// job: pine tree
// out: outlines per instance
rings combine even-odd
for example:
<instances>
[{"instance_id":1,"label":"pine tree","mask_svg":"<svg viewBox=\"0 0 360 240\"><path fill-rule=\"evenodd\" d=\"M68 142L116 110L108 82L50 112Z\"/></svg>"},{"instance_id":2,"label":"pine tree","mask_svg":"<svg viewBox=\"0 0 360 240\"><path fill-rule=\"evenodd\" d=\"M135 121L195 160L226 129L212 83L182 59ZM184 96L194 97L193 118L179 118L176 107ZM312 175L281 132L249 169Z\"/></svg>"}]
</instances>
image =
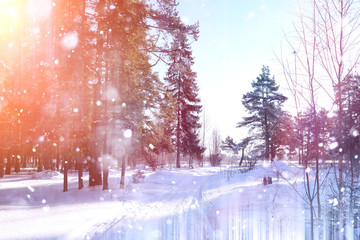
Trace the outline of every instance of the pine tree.
<instances>
[{"instance_id":1,"label":"pine tree","mask_svg":"<svg viewBox=\"0 0 360 240\"><path fill-rule=\"evenodd\" d=\"M272 129L271 153L271 160L276 156L280 159L286 155L286 153L293 154L295 151L296 135L294 131L295 128L293 119L291 115L286 111L280 110L279 113L279 117Z\"/></svg>"},{"instance_id":2,"label":"pine tree","mask_svg":"<svg viewBox=\"0 0 360 240\"><path fill-rule=\"evenodd\" d=\"M268 159L271 157L271 161L273 159L270 153L271 146L274 146L272 138L274 134L274 128L282 112L280 111L283 103L288 99L278 92L279 86L275 84L275 79L270 77L270 72L269 67L263 66L261 74L257 77L256 81L252 82L253 91L244 94L242 99L242 103L246 109L250 116L244 117L243 121L238 123L238 127L242 127L246 126L250 127L250 130L256 130L261 133L264 139L265 145L265 158Z\"/></svg>"},{"instance_id":3,"label":"pine tree","mask_svg":"<svg viewBox=\"0 0 360 240\"><path fill-rule=\"evenodd\" d=\"M159 154L162 153L173 153L175 149L174 150L173 136L175 135L176 121L176 113L173 107L176 103L175 99L172 96L168 91L164 91L162 95L158 113L156 115L156 126L155 130L158 138L156 142L156 150Z\"/></svg>"},{"instance_id":4,"label":"pine tree","mask_svg":"<svg viewBox=\"0 0 360 240\"><path fill-rule=\"evenodd\" d=\"M201 126L199 123L199 114L201 110L200 100L198 97L198 91L199 91L196 80L196 73L191 69L194 62L192 55L192 52L186 32L188 30L184 27L179 29L174 38L172 45L171 52L169 57L171 62L166 75L167 88L169 92L175 100L174 110L176 111L176 124L175 128L176 148L176 167L180 169L180 154L186 155L190 157L190 159L202 157L201 156L204 150L200 145L200 140L198 136L198 132Z\"/></svg>"}]
</instances>

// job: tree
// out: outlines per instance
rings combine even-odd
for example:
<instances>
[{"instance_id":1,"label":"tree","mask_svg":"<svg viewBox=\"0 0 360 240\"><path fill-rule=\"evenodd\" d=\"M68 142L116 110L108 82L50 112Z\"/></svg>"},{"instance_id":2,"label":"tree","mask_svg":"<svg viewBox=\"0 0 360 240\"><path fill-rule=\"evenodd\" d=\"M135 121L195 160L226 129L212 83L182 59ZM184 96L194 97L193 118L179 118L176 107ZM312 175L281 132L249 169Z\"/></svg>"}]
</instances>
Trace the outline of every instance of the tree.
<instances>
[{"instance_id":1,"label":"tree","mask_svg":"<svg viewBox=\"0 0 360 240\"><path fill-rule=\"evenodd\" d=\"M93 79L94 74L87 69L94 58L88 50L92 47L91 40L90 28L86 14L86 0L77 1L71 0L66 0L59 3L53 12L52 18L54 42L52 54L57 58L53 68L53 73L56 83L56 88L52 88L54 98L50 101L56 108L56 115L60 115L64 118L53 124L57 148L60 152L56 158L59 162L62 156L62 167L64 171L64 178L67 174L66 171L68 167L74 166L78 173L78 189L83 188L82 171L84 156L89 156L90 124L86 124L91 120L91 112L89 107L91 100L91 89L87 86L89 79ZM96 181L94 175L94 169L92 163L90 163L90 185L102 183L98 173ZM61 137L65 141L58 141ZM62 94L56 94L57 91Z\"/></svg>"},{"instance_id":2,"label":"tree","mask_svg":"<svg viewBox=\"0 0 360 240\"><path fill-rule=\"evenodd\" d=\"M294 131L295 128L293 119L291 115L285 111L280 110L278 121L273 125L272 130L273 134L272 139L271 156L272 160L276 155L280 159L286 156L292 156L295 151L296 135Z\"/></svg>"},{"instance_id":3,"label":"tree","mask_svg":"<svg viewBox=\"0 0 360 240\"><path fill-rule=\"evenodd\" d=\"M164 90L161 95L161 99L159 102L159 111L155 115L155 125L154 129L156 140L153 144L155 147L155 152L160 155L172 154L175 150L175 140L174 135L175 137L176 119L176 113L173 107L176 103L175 100L170 93Z\"/></svg>"},{"instance_id":4,"label":"tree","mask_svg":"<svg viewBox=\"0 0 360 240\"><path fill-rule=\"evenodd\" d=\"M246 172L250 170L254 167L256 163L256 159L248 159L250 158L245 156L245 151L248 146L253 139L252 138L254 137L247 137L243 139L238 143L236 143L229 135L223 142L222 140L221 149L236 155L240 153L238 152L241 151L241 155L239 163L239 170L242 172Z\"/></svg>"},{"instance_id":5,"label":"tree","mask_svg":"<svg viewBox=\"0 0 360 240\"><path fill-rule=\"evenodd\" d=\"M273 146L274 128L282 114L281 110L282 104L288 99L278 92L279 86L275 84L275 79L270 77L270 72L269 67L263 66L261 74L257 77L256 81L252 82L253 91L247 93L243 95L242 102L250 116L244 117L243 121L239 122L237 127L249 127L250 131L257 130L261 135L265 144L265 158L272 161L273 157L270 153L271 147Z\"/></svg>"},{"instance_id":6,"label":"tree","mask_svg":"<svg viewBox=\"0 0 360 240\"><path fill-rule=\"evenodd\" d=\"M9 33L0 32L2 39L0 46L6 50L1 53L0 75L3 99L0 132L0 155L4 158L12 156L7 163L8 173L15 164L17 170L24 159L34 156L39 170L53 168L52 159L57 158L56 167L66 170L65 166L79 168L79 189L82 185L81 167L86 157L89 167L89 186L104 184L102 189L107 189L107 180L110 155L123 161L121 165L125 168L127 160L133 166L140 162L146 162L155 168L158 163L156 154L163 152L174 152L174 132L177 114L176 99L171 92L166 89L153 67L160 61L171 59L175 52L182 53L191 49L187 37L191 36L195 41L198 36L198 25L188 26L183 23L177 12L177 4L175 0L144 1L80 0L65 0L54 4L46 2L52 10L45 18L37 17L31 22L23 2L14 5L24 17L20 24L14 22ZM191 159L201 157L204 148L200 148L198 142L198 115L201 109L197 95L198 90L196 84L189 87L196 78L191 68L193 60L190 53L189 57L182 57L182 74L186 79L181 84L187 88L181 111L183 120L182 153ZM131 131L131 138L124 137L124 133ZM166 114L159 113L159 109L166 110ZM182 43L170 45L172 41Z\"/></svg>"},{"instance_id":7,"label":"tree","mask_svg":"<svg viewBox=\"0 0 360 240\"><path fill-rule=\"evenodd\" d=\"M351 161L352 149L347 146L348 138L346 125L349 121L349 116L345 117L348 106L346 102L347 78L359 62L359 32L356 30L360 22L359 7L359 2L350 0L312 0L299 4L299 21L295 28L295 38L288 42L295 57L295 71L292 73L285 62L281 60L289 85L296 102L296 106L300 106L299 95L308 105L307 113L311 114L312 123L315 127L313 134L313 144L316 163L316 175L318 202L318 217L321 213L319 190L319 156L322 150L319 146L323 144L324 139L321 139L321 129L318 109L320 104L332 102L336 113L335 124L336 128L332 131L333 143L339 146L332 151L337 164L334 164L337 181L333 194L338 200L336 220L344 231L336 232L338 239L346 239L346 208L345 194L342 190L346 184L344 171L351 165L343 164L347 161ZM316 101L318 96L327 96L330 101ZM297 120L302 121L302 116L298 115ZM312 230L311 239L315 238ZM302 78L298 82L298 76ZM298 125L303 124L298 121Z\"/></svg>"},{"instance_id":8,"label":"tree","mask_svg":"<svg viewBox=\"0 0 360 240\"><path fill-rule=\"evenodd\" d=\"M173 107L176 112L176 126L175 131L176 145L176 167L180 169L180 154L187 155L191 158L197 157L201 157L204 150L200 145L200 141L198 136L201 125L199 123L199 114L201 110L200 100L198 97L198 91L199 91L196 80L196 73L191 69L194 62L191 48L188 37L188 32L191 30L196 31L195 38L197 37L197 24L189 27L183 26L180 27L174 37L169 58L170 62L170 65L166 74L165 80L167 84L167 90L175 100L175 103Z\"/></svg>"},{"instance_id":9,"label":"tree","mask_svg":"<svg viewBox=\"0 0 360 240\"><path fill-rule=\"evenodd\" d=\"M346 229L347 222L346 217L346 201L344 199L345 194L342 190L346 184L344 170L348 169L344 163L349 160L350 155L345 145L346 138L346 132L344 118L346 107L344 103L344 94L347 76L353 71L360 58L358 41L360 36L358 31L354 30L358 27L360 20L360 16L358 11L359 5L359 1L344 0L336 1L334 0L320 1L313 0L311 10L313 14L309 16L303 13L302 17L310 19L312 23L309 28L309 32L313 32L316 39L315 56L319 59L320 65L323 71L331 82L333 90L333 98L336 108L336 140L339 145L339 150L336 155L339 164L335 165L335 169L337 172L337 187L333 194L338 198L339 204L337 205L338 213L337 217L341 227L344 231L339 232L338 238L346 239Z\"/></svg>"},{"instance_id":10,"label":"tree","mask_svg":"<svg viewBox=\"0 0 360 240\"><path fill-rule=\"evenodd\" d=\"M222 159L221 152L221 137L217 129L213 129L213 131L209 149L209 154L210 162L211 166L216 166L220 165Z\"/></svg>"}]
</instances>

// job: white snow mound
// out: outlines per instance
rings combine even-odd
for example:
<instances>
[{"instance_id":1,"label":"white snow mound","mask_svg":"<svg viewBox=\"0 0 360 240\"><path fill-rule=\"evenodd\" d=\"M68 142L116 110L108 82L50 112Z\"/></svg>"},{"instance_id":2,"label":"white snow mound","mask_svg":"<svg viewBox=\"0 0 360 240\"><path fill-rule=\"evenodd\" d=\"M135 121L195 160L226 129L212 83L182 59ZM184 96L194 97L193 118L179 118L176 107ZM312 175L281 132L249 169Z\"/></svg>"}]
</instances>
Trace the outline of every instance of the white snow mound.
<instances>
[{"instance_id":1,"label":"white snow mound","mask_svg":"<svg viewBox=\"0 0 360 240\"><path fill-rule=\"evenodd\" d=\"M32 175L32 179L48 180L51 179L63 179L64 175L60 173L55 171L44 171L42 172L37 172L33 174Z\"/></svg>"},{"instance_id":2,"label":"white snow mound","mask_svg":"<svg viewBox=\"0 0 360 240\"><path fill-rule=\"evenodd\" d=\"M298 175L301 174L301 169L290 165L285 162L281 161L275 161L273 162L265 161L260 165L256 166L251 172L251 177L259 179L265 176L273 177L279 177L279 174L287 176L293 176L293 177Z\"/></svg>"}]
</instances>

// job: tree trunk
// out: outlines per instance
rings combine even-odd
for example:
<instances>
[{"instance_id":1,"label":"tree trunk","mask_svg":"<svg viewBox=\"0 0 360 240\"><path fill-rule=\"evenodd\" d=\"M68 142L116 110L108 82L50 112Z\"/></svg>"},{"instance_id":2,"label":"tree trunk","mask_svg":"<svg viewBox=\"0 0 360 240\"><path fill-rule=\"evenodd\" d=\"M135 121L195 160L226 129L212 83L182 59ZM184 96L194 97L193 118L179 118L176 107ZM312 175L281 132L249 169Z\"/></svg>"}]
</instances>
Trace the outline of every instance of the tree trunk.
<instances>
[{"instance_id":1,"label":"tree trunk","mask_svg":"<svg viewBox=\"0 0 360 240\"><path fill-rule=\"evenodd\" d=\"M64 159L63 162L64 160L64 177L63 188L63 192L67 192L68 190L68 164L67 160Z\"/></svg>"},{"instance_id":2,"label":"tree trunk","mask_svg":"<svg viewBox=\"0 0 360 240\"><path fill-rule=\"evenodd\" d=\"M56 153L56 167L57 171L60 171L60 166L59 168L60 162L60 142L57 138Z\"/></svg>"},{"instance_id":3,"label":"tree trunk","mask_svg":"<svg viewBox=\"0 0 360 240\"><path fill-rule=\"evenodd\" d=\"M241 157L239 164L239 169L242 165L242 163L244 159L244 155L245 147L243 147L241 151L242 152Z\"/></svg>"},{"instance_id":4,"label":"tree trunk","mask_svg":"<svg viewBox=\"0 0 360 240\"><path fill-rule=\"evenodd\" d=\"M18 154L17 157L16 155L14 159L15 163L15 167L14 171L17 173L21 172L20 171L20 159L18 158L19 156Z\"/></svg>"},{"instance_id":5,"label":"tree trunk","mask_svg":"<svg viewBox=\"0 0 360 240\"><path fill-rule=\"evenodd\" d=\"M41 152L38 156L38 161L37 172L42 172L43 170L43 155L42 146L40 149Z\"/></svg>"},{"instance_id":6,"label":"tree trunk","mask_svg":"<svg viewBox=\"0 0 360 240\"><path fill-rule=\"evenodd\" d=\"M181 167L180 162L180 142L181 144L180 137L181 133L180 132L180 124L181 119L180 104L180 94L178 94L177 107L177 124L176 139L177 137L176 148L177 153L176 156L176 168L180 168ZM179 88L178 92L180 93L180 73L179 76Z\"/></svg>"},{"instance_id":7,"label":"tree trunk","mask_svg":"<svg viewBox=\"0 0 360 240\"><path fill-rule=\"evenodd\" d=\"M82 162L83 160L81 156L80 156L78 152L77 155L78 153L77 160L78 176L78 189L80 190L82 189L84 185L83 184L83 162Z\"/></svg>"},{"instance_id":8,"label":"tree trunk","mask_svg":"<svg viewBox=\"0 0 360 240\"><path fill-rule=\"evenodd\" d=\"M0 156L0 178L3 178L4 176L4 160L3 156Z\"/></svg>"},{"instance_id":9,"label":"tree trunk","mask_svg":"<svg viewBox=\"0 0 360 240\"><path fill-rule=\"evenodd\" d=\"M313 203L311 199L310 204L310 213L311 219L310 223L311 227L310 225L311 228L310 233L310 239L313 240L314 240L314 214Z\"/></svg>"},{"instance_id":10,"label":"tree trunk","mask_svg":"<svg viewBox=\"0 0 360 240\"><path fill-rule=\"evenodd\" d=\"M11 173L11 154L7 159L5 173L5 175L10 175Z\"/></svg>"},{"instance_id":11,"label":"tree trunk","mask_svg":"<svg viewBox=\"0 0 360 240\"><path fill-rule=\"evenodd\" d=\"M108 164L104 164L103 167L103 190L107 190L108 188L108 177L109 173Z\"/></svg>"},{"instance_id":12,"label":"tree trunk","mask_svg":"<svg viewBox=\"0 0 360 240\"><path fill-rule=\"evenodd\" d=\"M265 159L268 160L269 160L270 154L270 136L268 126L267 114L265 114Z\"/></svg>"},{"instance_id":13,"label":"tree trunk","mask_svg":"<svg viewBox=\"0 0 360 240\"><path fill-rule=\"evenodd\" d=\"M127 158L128 158L127 154L126 152L124 158L123 156L122 164L121 173L120 188L123 189L125 188L125 170Z\"/></svg>"},{"instance_id":14,"label":"tree trunk","mask_svg":"<svg viewBox=\"0 0 360 240\"><path fill-rule=\"evenodd\" d=\"M309 175L306 171L306 191L307 191L306 195L307 195L309 200L310 214L311 219L310 220L310 225L311 229L310 234L310 239L313 240L314 240L314 212L313 199L311 194L310 183Z\"/></svg>"}]
</instances>

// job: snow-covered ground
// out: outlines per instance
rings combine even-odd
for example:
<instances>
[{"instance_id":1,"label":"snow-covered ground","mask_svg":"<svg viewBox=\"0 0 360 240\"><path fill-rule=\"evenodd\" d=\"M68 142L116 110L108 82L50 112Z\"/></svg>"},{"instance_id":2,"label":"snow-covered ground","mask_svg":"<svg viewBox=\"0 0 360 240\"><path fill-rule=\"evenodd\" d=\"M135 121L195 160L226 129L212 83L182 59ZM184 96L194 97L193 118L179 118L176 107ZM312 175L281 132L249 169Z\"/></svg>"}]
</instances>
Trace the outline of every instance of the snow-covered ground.
<instances>
[{"instance_id":1,"label":"snow-covered ground","mask_svg":"<svg viewBox=\"0 0 360 240\"><path fill-rule=\"evenodd\" d=\"M69 174L69 192L62 192L63 176L59 173L53 172L13 174L0 179L0 239L305 239L305 221L307 217L301 200L286 181L278 178L277 170L290 179L297 174L297 169L287 166L283 161L271 164L264 164L247 173L243 173L224 167L209 167L190 169L162 169L155 172L145 171L145 180L137 184L131 183L132 170L127 171L126 188L120 190L120 172L111 170L109 178L109 190L103 191L101 187L88 187L88 177L85 172L84 182L86 187L77 191L77 173ZM263 186L262 181L264 176L272 176L273 184Z\"/></svg>"}]
</instances>

